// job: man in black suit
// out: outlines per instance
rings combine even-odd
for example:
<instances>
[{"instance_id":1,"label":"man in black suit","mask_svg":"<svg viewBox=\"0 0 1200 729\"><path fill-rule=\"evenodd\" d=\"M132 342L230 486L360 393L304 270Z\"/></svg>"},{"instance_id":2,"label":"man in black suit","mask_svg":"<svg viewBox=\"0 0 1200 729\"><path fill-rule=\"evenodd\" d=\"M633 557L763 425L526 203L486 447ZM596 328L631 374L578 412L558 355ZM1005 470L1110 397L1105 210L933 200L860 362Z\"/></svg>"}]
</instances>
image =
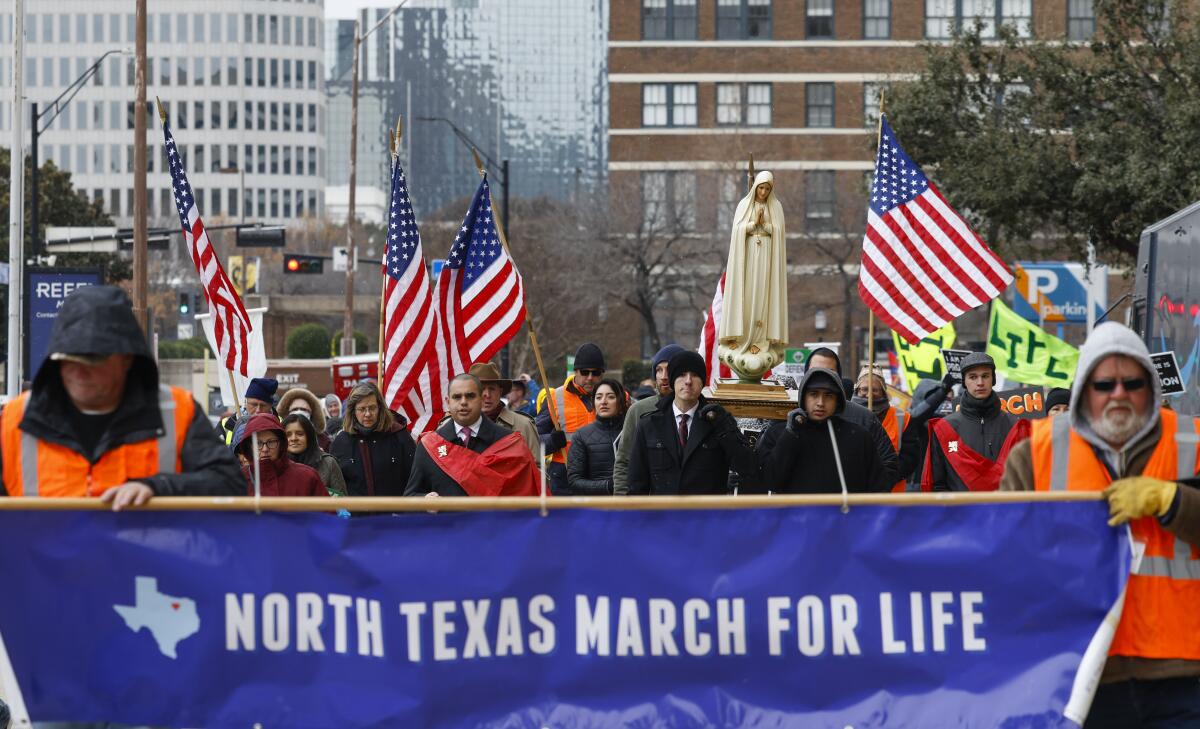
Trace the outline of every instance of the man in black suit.
<instances>
[{"instance_id":1,"label":"man in black suit","mask_svg":"<svg viewBox=\"0 0 1200 729\"><path fill-rule=\"evenodd\" d=\"M540 477L529 450L520 436L482 416L482 386L479 379L469 374L460 374L450 382L446 405L451 418L435 431L420 438L405 496L482 496L537 495ZM489 457L485 464L479 457L486 453Z\"/></svg>"},{"instance_id":2,"label":"man in black suit","mask_svg":"<svg viewBox=\"0 0 1200 729\"><path fill-rule=\"evenodd\" d=\"M721 406L707 402L700 392L707 381L707 371L702 357L691 350L673 355L668 364L668 374L674 393L659 399L658 407L638 419L629 470L628 482L630 495L728 494L728 475L731 468L744 478L758 478L758 469L754 451L742 438L735 419Z\"/></svg>"}]
</instances>

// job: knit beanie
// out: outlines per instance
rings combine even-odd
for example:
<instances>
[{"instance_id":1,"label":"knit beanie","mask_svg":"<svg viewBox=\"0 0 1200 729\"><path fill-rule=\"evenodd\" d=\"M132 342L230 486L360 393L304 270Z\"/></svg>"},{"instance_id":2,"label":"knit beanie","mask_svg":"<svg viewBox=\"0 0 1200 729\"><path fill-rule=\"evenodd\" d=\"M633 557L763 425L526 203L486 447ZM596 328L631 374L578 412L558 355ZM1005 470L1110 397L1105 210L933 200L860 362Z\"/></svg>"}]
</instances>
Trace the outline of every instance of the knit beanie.
<instances>
[{"instance_id":1,"label":"knit beanie","mask_svg":"<svg viewBox=\"0 0 1200 729\"><path fill-rule=\"evenodd\" d=\"M677 378L688 372L695 374L703 382L707 382L707 369L703 358L699 353L689 350L684 350L672 356L668 362L668 376L672 386Z\"/></svg>"},{"instance_id":2,"label":"knit beanie","mask_svg":"<svg viewBox=\"0 0 1200 729\"><path fill-rule=\"evenodd\" d=\"M661 349L655 355L652 361L652 370L656 371L658 367L661 363L668 362L677 353L685 351L683 346L672 343L665 346Z\"/></svg>"},{"instance_id":3,"label":"knit beanie","mask_svg":"<svg viewBox=\"0 0 1200 729\"><path fill-rule=\"evenodd\" d=\"M255 378L250 381L245 393L245 398L251 398L267 402L273 403L275 394L278 388L278 384L277 380L270 378Z\"/></svg>"},{"instance_id":4,"label":"knit beanie","mask_svg":"<svg viewBox=\"0 0 1200 729\"><path fill-rule=\"evenodd\" d=\"M573 366L575 370L590 369L606 370L604 356L600 348L596 344L588 342L580 346L575 354Z\"/></svg>"},{"instance_id":5,"label":"knit beanie","mask_svg":"<svg viewBox=\"0 0 1200 729\"><path fill-rule=\"evenodd\" d=\"M1070 389L1064 388L1052 388L1045 397L1044 403L1044 407L1047 412L1053 407L1057 405L1069 405L1071 393Z\"/></svg>"}]
</instances>

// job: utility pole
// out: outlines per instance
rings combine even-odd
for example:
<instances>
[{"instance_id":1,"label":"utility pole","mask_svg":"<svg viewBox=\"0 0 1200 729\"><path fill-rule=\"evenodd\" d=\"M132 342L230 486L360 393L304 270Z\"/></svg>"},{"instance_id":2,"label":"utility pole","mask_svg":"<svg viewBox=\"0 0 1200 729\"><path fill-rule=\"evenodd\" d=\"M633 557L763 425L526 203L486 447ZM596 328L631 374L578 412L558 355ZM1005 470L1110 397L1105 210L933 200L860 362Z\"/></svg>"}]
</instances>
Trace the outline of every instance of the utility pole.
<instances>
[{"instance_id":1,"label":"utility pole","mask_svg":"<svg viewBox=\"0 0 1200 729\"><path fill-rule=\"evenodd\" d=\"M147 15L146 0L136 0L135 28L136 36L135 63L134 156L134 200L133 223L134 240L133 255L133 306L135 317L148 337L150 332L147 310L148 276L147 206L146 93Z\"/></svg>"},{"instance_id":2,"label":"utility pole","mask_svg":"<svg viewBox=\"0 0 1200 729\"><path fill-rule=\"evenodd\" d=\"M23 329L22 325L24 236L23 225L23 184L24 180L23 113L24 0L13 0L13 56L12 133L10 147L10 190L9 263L8 336L6 378L6 392L9 398L16 397L21 392L22 376Z\"/></svg>"},{"instance_id":3,"label":"utility pole","mask_svg":"<svg viewBox=\"0 0 1200 729\"><path fill-rule=\"evenodd\" d=\"M355 346L353 320L354 279L356 254L355 239L353 231L355 220L358 110L358 89L361 42L359 21L356 17L355 28L351 94L352 98L349 161L349 184L346 228L348 259L345 292L345 306L340 354L344 356L355 354Z\"/></svg>"},{"instance_id":4,"label":"utility pole","mask_svg":"<svg viewBox=\"0 0 1200 729\"><path fill-rule=\"evenodd\" d=\"M384 16L364 34L360 34L361 21L356 17L355 28L351 96L351 133L349 156L349 186L346 228L348 261L346 283L343 329L340 352L343 356L355 354L353 319L354 279L354 263L357 259L356 245L353 230L355 222L358 110L358 94L360 58L362 43L378 29L408 1L403 0Z\"/></svg>"}]
</instances>

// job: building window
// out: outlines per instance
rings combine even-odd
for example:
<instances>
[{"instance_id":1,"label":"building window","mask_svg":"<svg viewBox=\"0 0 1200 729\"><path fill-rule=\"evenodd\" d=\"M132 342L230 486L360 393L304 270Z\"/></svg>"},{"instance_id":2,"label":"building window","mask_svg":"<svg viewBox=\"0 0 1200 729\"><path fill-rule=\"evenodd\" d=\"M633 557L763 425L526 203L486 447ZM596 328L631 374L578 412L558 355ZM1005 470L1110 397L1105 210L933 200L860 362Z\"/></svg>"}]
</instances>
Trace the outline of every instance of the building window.
<instances>
[{"instance_id":1,"label":"building window","mask_svg":"<svg viewBox=\"0 0 1200 729\"><path fill-rule=\"evenodd\" d=\"M805 218L806 229L810 232L819 232L832 228L835 203L834 171L810 171L806 173Z\"/></svg>"},{"instance_id":2,"label":"building window","mask_svg":"<svg viewBox=\"0 0 1200 729\"><path fill-rule=\"evenodd\" d=\"M864 20L863 35L864 39L890 39L891 0L864 0Z\"/></svg>"},{"instance_id":3,"label":"building window","mask_svg":"<svg viewBox=\"0 0 1200 729\"><path fill-rule=\"evenodd\" d=\"M646 40L691 40L697 38L697 19L696 0L642 0L642 38Z\"/></svg>"},{"instance_id":4,"label":"building window","mask_svg":"<svg viewBox=\"0 0 1200 729\"><path fill-rule=\"evenodd\" d=\"M824 39L833 37L833 0L806 0L806 39Z\"/></svg>"},{"instance_id":5,"label":"building window","mask_svg":"<svg viewBox=\"0 0 1200 729\"><path fill-rule=\"evenodd\" d=\"M772 35L772 0L718 0L716 21L717 39L722 40L753 39L770 39Z\"/></svg>"},{"instance_id":6,"label":"building window","mask_svg":"<svg viewBox=\"0 0 1200 729\"><path fill-rule=\"evenodd\" d=\"M770 84L717 84L717 124L736 126L745 124L751 126L771 126L771 111L772 93Z\"/></svg>"},{"instance_id":7,"label":"building window","mask_svg":"<svg viewBox=\"0 0 1200 729\"><path fill-rule=\"evenodd\" d=\"M1095 34L1095 14L1093 0L1068 0L1068 39L1073 40L1088 40Z\"/></svg>"},{"instance_id":8,"label":"building window","mask_svg":"<svg viewBox=\"0 0 1200 729\"><path fill-rule=\"evenodd\" d=\"M879 105L880 94L882 90L881 84L875 83L864 83L864 124L869 128L873 129L877 127L880 110Z\"/></svg>"},{"instance_id":9,"label":"building window","mask_svg":"<svg viewBox=\"0 0 1200 729\"><path fill-rule=\"evenodd\" d=\"M695 229L695 217L696 183L695 174L690 172L646 172L642 174L643 222L643 233L658 233L679 230L690 231Z\"/></svg>"},{"instance_id":10,"label":"building window","mask_svg":"<svg viewBox=\"0 0 1200 729\"><path fill-rule=\"evenodd\" d=\"M994 38L999 25L1009 25L1015 28L1019 37L1031 37L1032 0L926 0L926 38L950 38L955 31L972 32L978 22L981 37Z\"/></svg>"},{"instance_id":11,"label":"building window","mask_svg":"<svg viewBox=\"0 0 1200 729\"><path fill-rule=\"evenodd\" d=\"M645 84L643 88L643 126L666 126L668 122L668 84Z\"/></svg>"},{"instance_id":12,"label":"building window","mask_svg":"<svg viewBox=\"0 0 1200 729\"><path fill-rule=\"evenodd\" d=\"M719 180L719 201L717 209L717 229L721 231L730 230L732 225L732 219L737 204L744 193L745 177L744 173L723 174Z\"/></svg>"},{"instance_id":13,"label":"building window","mask_svg":"<svg viewBox=\"0 0 1200 729\"><path fill-rule=\"evenodd\" d=\"M696 84L645 84L643 88L643 126L697 126L697 93Z\"/></svg>"},{"instance_id":14,"label":"building window","mask_svg":"<svg viewBox=\"0 0 1200 729\"><path fill-rule=\"evenodd\" d=\"M834 83L807 83L806 88L806 118L808 127L828 128L834 126Z\"/></svg>"}]
</instances>

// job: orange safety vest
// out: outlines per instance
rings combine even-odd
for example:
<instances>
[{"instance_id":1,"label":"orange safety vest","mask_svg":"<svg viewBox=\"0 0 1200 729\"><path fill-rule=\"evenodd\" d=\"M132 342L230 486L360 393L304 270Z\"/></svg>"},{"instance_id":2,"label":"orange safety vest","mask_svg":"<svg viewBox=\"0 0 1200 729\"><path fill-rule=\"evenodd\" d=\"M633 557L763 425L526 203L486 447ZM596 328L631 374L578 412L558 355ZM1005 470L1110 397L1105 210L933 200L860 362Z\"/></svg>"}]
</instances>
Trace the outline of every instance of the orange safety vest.
<instances>
[{"instance_id":1,"label":"orange safety vest","mask_svg":"<svg viewBox=\"0 0 1200 729\"><path fill-rule=\"evenodd\" d=\"M547 403L547 407L555 407L555 416L566 436L567 444L564 448L552 455L552 462L566 464L574 433L581 428L595 421L595 411L588 411L582 400L573 394L567 398L566 385L553 389L553 403Z\"/></svg>"},{"instance_id":2,"label":"orange safety vest","mask_svg":"<svg viewBox=\"0 0 1200 729\"><path fill-rule=\"evenodd\" d=\"M888 436L898 456L901 437L905 427L906 413L900 412L894 407L890 407L882 420L881 424ZM901 479L890 489L894 493L904 493L907 488L907 479Z\"/></svg>"},{"instance_id":3,"label":"orange safety vest","mask_svg":"<svg viewBox=\"0 0 1200 729\"><path fill-rule=\"evenodd\" d=\"M46 497L97 497L107 490L129 481L164 473L177 473L182 470L180 455L189 425L194 416L194 400L187 391L175 387L159 386L158 406L163 417L163 428L158 437L118 446L103 453L97 463L91 464L86 457L65 446L40 440L19 428L30 392L25 392L5 405L0 420L0 447L3 459L3 482L9 496Z\"/></svg>"},{"instance_id":4,"label":"orange safety vest","mask_svg":"<svg viewBox=\"0 0 1200 729\"><path fill-rule=\"evenodd\" d=\"M1135 574L1130 574L1123 611L1109 654L1154 659L1200 660L1200 552L1161 527L1156 517L1145 517L1131 521L1133 539L1145 545L1145 553ZM1034 421L1031 441L1035 489L1042 491L1055 490L1100 491L1112 482L1111 476L1088 442L1072 429L1066 416ZM1200 474L1200 445L1197 438L1200 418L1178 417L1174 411L1162 409L1160 413L1162 434L1141 475L1173 482Z\"/></svg>"}]
</instances>

